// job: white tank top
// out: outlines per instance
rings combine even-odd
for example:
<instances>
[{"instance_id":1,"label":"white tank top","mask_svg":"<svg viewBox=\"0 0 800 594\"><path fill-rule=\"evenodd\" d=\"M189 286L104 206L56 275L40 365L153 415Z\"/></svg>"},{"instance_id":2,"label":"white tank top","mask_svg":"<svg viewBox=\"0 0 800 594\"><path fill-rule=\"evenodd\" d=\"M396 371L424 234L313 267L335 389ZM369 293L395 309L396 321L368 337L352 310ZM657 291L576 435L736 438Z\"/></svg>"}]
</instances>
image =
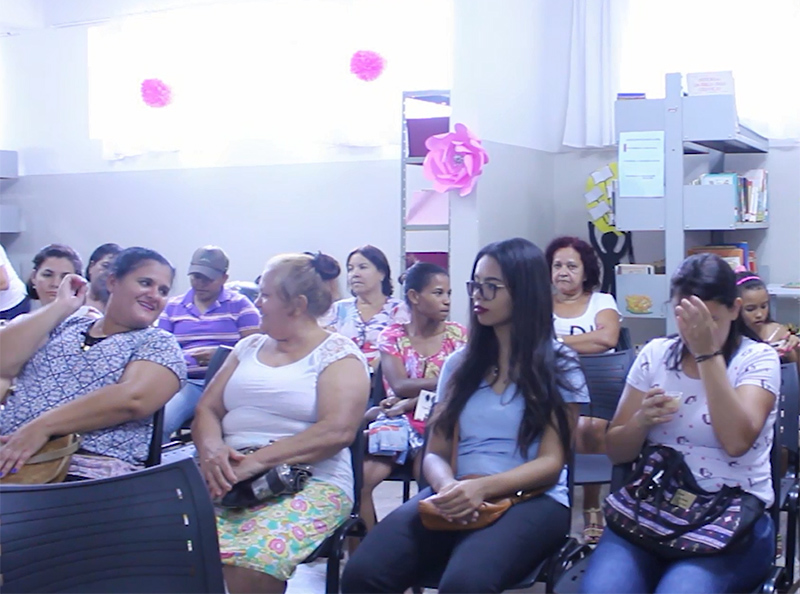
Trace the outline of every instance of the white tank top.
<instances>
[{"instance_id":1,"label":"white tank top","mask_svg":"<svg viewBox=\"0 0 800 594\"><path fill-rule=\"evenodd\" d=\"M265 335L252 335L238 342L233 352L239 363L224 389L223 402L227 412L222 421L224 443L235 449L264 446L275 440L296 435L312 426L317 420L317 379L327 366L347 356L353 356L363 363L365 375L369 375L366 359L353 341L339 334L333 333L303 359L281 367L271 367L258 360L257 355L260 348L269 337ZM313 464L313 476L341 488L349 497L353 499L353 476L350 449L344 448L331 457Z\"/></svg>"},{"instance_id":2,"label":"white tank top","mask_svg":"<svg viewBox=\"0 0 800 594\"><path fill-rule=\"evenodd\" d=\"M21 280L14 269L9 260L4 249L0 245L0 265L5 271L8 277L9 283L9 287L5 290L0 291L0 311L6 311L18 305L25 299L27 292L25 285Z\"/></svg>"}]
</instances>

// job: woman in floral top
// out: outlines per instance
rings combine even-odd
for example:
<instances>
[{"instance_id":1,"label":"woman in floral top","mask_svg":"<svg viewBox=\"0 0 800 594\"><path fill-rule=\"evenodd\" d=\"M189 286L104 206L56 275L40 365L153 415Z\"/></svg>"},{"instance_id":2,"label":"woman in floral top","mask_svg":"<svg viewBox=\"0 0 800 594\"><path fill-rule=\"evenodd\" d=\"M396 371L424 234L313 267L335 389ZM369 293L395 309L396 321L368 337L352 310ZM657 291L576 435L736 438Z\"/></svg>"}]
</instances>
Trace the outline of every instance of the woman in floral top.
<instances>
[{"instance_id":1,"label":"woman in floral top","mask_svg":"<svg viewBox=\"0 0 800 594\"><path fill-rule=\"evenodd\" d=\"M377 343L380 332L389 325L408 322L408 313L403 303L399 300L391 297L393 292L390 267L384 253L374 246L366 245L351 252L346 260L348 284L354 297L340 300L334 304L330 318L320 324L353 340L366 357L372 369L376 368L379 361L378 356Z\"/></svg>"},{"instance_id":2,"label":"woman in floral top","mask_svg":"<svg viewBox=\"0 0 800 594\"><path fill-rule=\"evenodd\" d=\"M446 270L434 264L418 262L407 271L404 286L405 299L411 313L410 323L397 323L386 328L378 338L381 366L388 397L380 402L381 416L403 418L410 426L409 453L414 459L414 475L419 477L420 459L416 454L421 450L426 420L414 420L417 403L422 391L435 392L440 371L447 357L466 343L466 329L460 324L447 320L450 310L450 280ZM395 463L394 458L368 455L365 460L362 499L362 516L369 529L376 521L372 497L373 489L389 476Z\"/></svg>"}]
</instances>

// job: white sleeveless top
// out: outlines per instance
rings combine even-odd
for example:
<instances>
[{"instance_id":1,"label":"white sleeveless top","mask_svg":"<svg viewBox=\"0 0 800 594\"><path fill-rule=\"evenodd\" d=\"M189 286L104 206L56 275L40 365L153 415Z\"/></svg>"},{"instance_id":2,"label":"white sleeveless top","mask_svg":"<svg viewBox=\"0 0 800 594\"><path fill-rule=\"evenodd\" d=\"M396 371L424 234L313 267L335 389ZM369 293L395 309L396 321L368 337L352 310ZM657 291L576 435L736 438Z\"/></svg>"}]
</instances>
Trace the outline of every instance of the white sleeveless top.
<instances>
[{"instance_id":1,"label":"white sleeveless top","mask_svg":"<svg viewBox=\"0 0 800 594\"><path fill-rule=\"evenodd\" d=\"M8 277L9 286L6 290L0 291L0 311L6 311L20 304L25 298L27 294L26 286L19 277L8 259L5 250L0 245L0 267L3 267Z\"/></svg>"},{"instance_id":2,"label":"white sleeveless top","mask_svg":"<svg viewBox=\"0 0 800 594\"><path fill-rule=\"evenodd\" d=\"M559 336L570 336L588 333L597 330L596 321L596 317L598 313L604 310L609 309L619 313L615 300L611 295L600 292L593 292L588 303L585 311L580 316L572 318L563 318L553 313L554 332ZM606 352L613 352L613 348Z\"/></svg>"},{"instance_id":3,"label":"white sleeveless top","mask_svg":"<svg viewBox=\"0 0 800 594\"><path fill-rule=\"evenodd\" d=\"M221 424L225 443L235 449L264 446L272 441L296 435L312 426L317 420L317 379L327 366L348 356L353 356L363 363L365 376L369 375L365 358L353 341L339 334L333 333L303 359L281 367L271 367L258 360L257 353L269 337L265 335L252 335L239 341L233 351L239 362L224 390L223 401L226 412ZM350 451L346 447L332 457L313 464L313 476L341 488L352 500L353 494L353 475Z\"/></svg>"}]
</instances>

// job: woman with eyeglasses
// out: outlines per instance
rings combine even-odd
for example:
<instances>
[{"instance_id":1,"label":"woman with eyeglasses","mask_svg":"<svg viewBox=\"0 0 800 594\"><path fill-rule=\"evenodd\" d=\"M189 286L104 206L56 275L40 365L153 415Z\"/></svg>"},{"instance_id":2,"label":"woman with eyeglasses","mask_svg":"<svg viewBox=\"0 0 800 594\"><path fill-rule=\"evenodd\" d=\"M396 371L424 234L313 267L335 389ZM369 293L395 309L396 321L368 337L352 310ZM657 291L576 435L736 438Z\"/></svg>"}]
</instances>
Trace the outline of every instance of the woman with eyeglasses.
<instances>
[{"instance_id":1,"label":"woman with eyeglasses","mask_svg":"<svg viewBox=\"0 0 800 594\"><path fill-rule=\"evenodd\" d=\"M380 332L390 325L409 322L408 312L401 300L392 297L393 291L390 266L384 253L379 249L369 244L352 251L348 256L346 262L348 284L353 297L340 300L334 303L330 318L320 323L329 329L352 339L366 357L373 371L380 362L377 342Z\"/></svg>"},{"instance_id":2,"label":"woman with eyeglasses","mask_svg":"<svg viewBox=\"0 0 800 594\"><path fill-rule=\"evenodd\" d=\"M613 351L619 340L621 318L613 296L596 291L600 283L600 266L594 249L586 242L576 237L565 236L554 239L548 246L545 253L550 270L553 289L553 324L557 337L579 354L597 354ZM597 544L604 528L604 519L600 507L600 485L584 485L583 511L584 515L583 537L586 544ZM608 423L600 418L580 417L576 434L576 452L587 454L605 454L605 434Z\"/></svg>"},{"instance_id":3,"label":"woman with eyeglasses","mask_svg":"<svg viewBox=\"0 0 800 594\"><path fill-rule=\"evenodd\" d=\"M439 592L500 592L512 586L561 546L570 521L566 464L571 444L571 429L577 420L579 403L589 401L576 353L554 339L548 266L541 250L529 241L517 238L490 244L478 253L467 288L472 301L469 342L446 361L438 382L438 405L434 415L422 469L430 485L375 526L344 568L342 592L401 592L419 583L420 577L440 572ZM511 507L496 522L478 530L470 528L485 500L514 494L522 490L539 493ZM463 529L450 531L434 531L423 526L418 509L419 501L429 499L444 517Z\"/></svg>"}]
</instances>

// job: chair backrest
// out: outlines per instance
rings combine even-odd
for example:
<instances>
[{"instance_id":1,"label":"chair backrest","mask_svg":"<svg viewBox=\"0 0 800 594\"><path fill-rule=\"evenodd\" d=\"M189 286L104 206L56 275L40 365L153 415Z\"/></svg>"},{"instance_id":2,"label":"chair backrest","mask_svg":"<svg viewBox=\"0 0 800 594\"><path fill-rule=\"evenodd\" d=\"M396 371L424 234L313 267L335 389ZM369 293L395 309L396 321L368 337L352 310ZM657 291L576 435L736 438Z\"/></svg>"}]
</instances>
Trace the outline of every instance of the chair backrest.
<instances>
[{"instance_id":1,"label":"chair backrest","mask_svg":"<svg viewBox=\"0 0 800 594\"><path fill-rule=\"evenodd\" d=\"M164 415L164 407L160 407L153 415L153 431L149 448L148 457L145 463L145 467L147 468L159 465L161 461Z\"/></svg>"},{"instance_id":2,"label":"chair backrest","mask_svg":"<svg viewBox=\"0 0 800 594\"><path fill-rule=\"evenodd\" d=\"M630 329L625 327L621 327L618 338L618 342L615 350L618 351L629 350L633 350L634 346L631 338Z\"/></svg>"},{"instance_id":3,"label":"chair backrest","mask_svg":"<svg viewBox=\"0 0 800 594\"><path fill-rule=\"evenodd\" d=\"M233 350L232 346L220 345L216 350L209 361L204 380L204 387L207 387L214 376L219 370L227 358Z\"/></svg>"},{"instance_id":4,"label":"chair backrest","mask_svg":"<svg viewBox=\"0 0 800 594\"><path fill-rule=\"evenodd\" d=\"M581 414L604 419L610 421L613 417L626 382L628 372L635 358L634 350L628 350L592 355L581 355L580 360L583 368L591 403L581 407Z\"/></svg>"},{"instance_id":5,"label":"chair backrest","mask_svg":"<svg viewBox=\"0 0 800 594\"><path fill-rule=\"evenodd\" d=\"M353 509L351 515L358 516L360 512L361 494L363 487L363 470L366 446L366 439L365 437L366 425L362 425L358 430L354 440L350 446L351 457L353 470L354 488L354 498Z\"/></svg>"},{"instance_id":6,"label":"chair backrest","mask_svg":"<svg viewBox=\"0 0 800 594\"><path fill-rule=\"evenodd\" d=\"M380 363L372 375L371 382L371 387L368 407L379 405L381 401L387 397L387 395L383 379L382 367L382 363Z\"/></svg>"},{"instance_id":7,"label":"chair backrest","mask_svg":"<svg viewBox=\"0 0 800 594\"><path fill-rule=\"evenodd\" d=\"M793 462L796 464L800 447L798 443L798 438L800 406L800 380L798 376L798 364L792 363L781 364L781 378L779 418L781 428L780 437L780 444L787 449L794 458Z\"/></svg>"},{"instance_id":8,"label":"chair backrest","mask_svg":"<svg viewBox=\"0 0 800 594\"><path fill-rule=\"evenodd\" d=\"M108 479L41 485L0 485L0 525L0 564L2 568L3 590L7 592L78 592L157 593L224 592L214 509L204 482L194 462L190 458L178 462Z\"/></svg>"}]
</instances>

